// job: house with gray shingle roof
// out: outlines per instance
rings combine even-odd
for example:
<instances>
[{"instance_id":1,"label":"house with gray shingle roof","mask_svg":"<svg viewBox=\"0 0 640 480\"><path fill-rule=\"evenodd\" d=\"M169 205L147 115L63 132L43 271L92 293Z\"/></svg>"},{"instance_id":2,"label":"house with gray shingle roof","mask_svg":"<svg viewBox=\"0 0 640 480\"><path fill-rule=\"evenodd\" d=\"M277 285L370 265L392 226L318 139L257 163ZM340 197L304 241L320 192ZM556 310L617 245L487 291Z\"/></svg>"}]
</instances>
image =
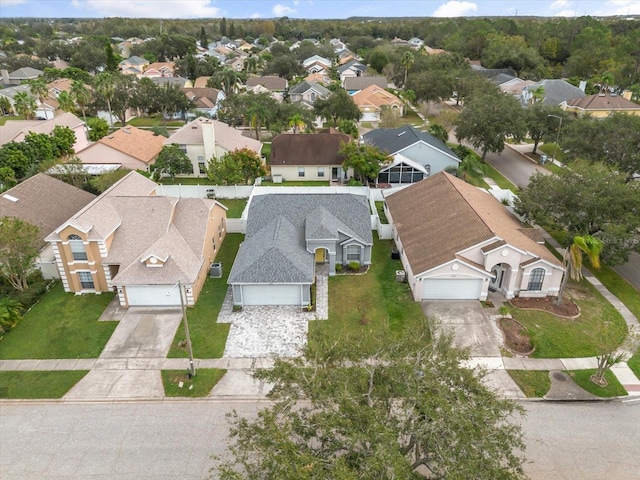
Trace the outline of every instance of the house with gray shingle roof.
<instances>
[{"instance_id":1,"label":"house with gray shingle roof","mask_svg":"<svg viewBox=\"0 0 640 480\"><path fill-rule=\"evenodd\" d=\"M534 103L534 93L539 87L543 87L544 93L541 101L546 105L553 106L560 106L572 99L585 97L585 92L579 88L562 79L546 79L539 82L528 85L524 87L520 98L523 105L529 105Z\"/></svg>"},{"instance_id":2,"label":"house with gray shingle roof","mask_svg":"<svg viewBox=\"0 0 640 480\"><path fill-rule=\"evenodd\" d=\"M240 247L227 281L232 287L234 305L294 305L303 307L311 303L311 286L314 282L316 263L328 263L330 275L335 275L337 264L345 265L352 261L368 266L371 262L372 233L368 200L365 196L346 194L267 194L253 196L249 208L244 241Z\"/></svg>"},{"instance_id":3,"label":"house with gray shingle roof","mask_svg":"<svg viewBox=\"0 0 640 480\"><path fill-rule=\"evenodd\" d=\"M303 81L290 89L289 93L291 102L299 102L308 107L312 107L315 102L318 98L326 98L330 96L331 92L329 89L318 83L307 81Z\"/></svg>"},{"instance_id":4,"label":"house with gray shingle roof","mask_svg":"<svg viewBox=\"0 0 640 480\"><path fill-rule=\"evenodd\" d=\"M226 233L226 207L215 201L201 198L178 198L155 195L157 184L134 171L128 174L98 197L58 226L45 240L51 244L65 291L78 294L116 291L121 306L166 306L193 305L197 299Z\"/></svg>"},{"instance_id":5,"label":"house with gray shingle roof","mask_svg":"<svg viewBox=\"0 0 640 480\"><path fill-rule=\"evenodd\" d=\"M364 142L388 153L394 159L382 167L375 183L380 186L391 185L396 186L413 183L421 180L450 167L455 169L461 161L450 148L428 132L423 132L410 125L406 125L395 129L378 129L370 131L363 136Z\"/></svg>"}]
</instances>

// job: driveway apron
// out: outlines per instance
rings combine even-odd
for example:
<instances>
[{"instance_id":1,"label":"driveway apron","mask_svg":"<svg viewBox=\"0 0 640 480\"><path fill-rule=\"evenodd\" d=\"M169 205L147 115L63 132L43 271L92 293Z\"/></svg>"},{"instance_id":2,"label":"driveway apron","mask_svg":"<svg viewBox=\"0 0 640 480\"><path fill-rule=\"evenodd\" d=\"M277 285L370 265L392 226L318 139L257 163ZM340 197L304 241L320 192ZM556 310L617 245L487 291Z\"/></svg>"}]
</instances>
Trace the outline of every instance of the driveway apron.
<instances>
[{"instance_id":1,"label":"driveway apron","mask_svg":"<svg viewBox=\"0 0 640 480\"><path fill-rule=\"evenodd\" d=\"M164 392L160 372L176 331L181 321L181 310L172 308L129 308L120 322L91 371L65 395L65 399L109 399L132 398L159 398L164 396Z\"/></svg>"}]
</instances>

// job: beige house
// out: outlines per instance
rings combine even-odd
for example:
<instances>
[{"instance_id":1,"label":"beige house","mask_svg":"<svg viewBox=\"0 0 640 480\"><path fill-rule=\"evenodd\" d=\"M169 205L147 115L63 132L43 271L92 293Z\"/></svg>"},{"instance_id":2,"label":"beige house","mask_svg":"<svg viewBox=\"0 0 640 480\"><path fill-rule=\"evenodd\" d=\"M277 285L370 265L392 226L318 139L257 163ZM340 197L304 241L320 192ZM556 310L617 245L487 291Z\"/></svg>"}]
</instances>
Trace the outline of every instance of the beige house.
<instances>
[{"instance_id":1,"label":"beige house","mask_svg":"<svg viewBox=\"0 0 640 480\"><path fill-rule=\"evenodd\" d=\"M6 191L0 194L0 217L15 217L38 227L39 231L38 239L40 243L39 255L36 259L36 267L40 269L45 279L58 278L59 274L56 266L54 252L51 244L45 242L45 237L55 230L60 224L83 208L96 197L92 194L42 173L38 173Z\"/></svg>"},{"instance_id":2,"label":"beige house","mask_svg":"<svg viewBox=\"0 0 640 480\"><path fill-rule=\"evenodd\" d=\"M394 239L415 301L451 299L467 299L486 300L489 290L501 293L505 298L558 296L564 268L545 246L538 230L524 227L501 203L487 192L444 172L441 172L426 179L385 195L385 212L393 229Z\"/></svg>"},{"instance_id":3,"label":"beige house","mask_svg":"<svg viewBox=\"0 0 640 480\"><path fill-rule=\"evenodd\" d=\"M10 120L0 127L0 146L13 141L18 142L22 142L28 133L33 133L50 135L54 130L56 126L66 127L74 132L76 140L73 146L75 152L78 152L86 148L90 143L87 135L86 126L83 120L71 113L67 112L49 120Z\"/></svg>"},{"instance_id":4,"label":"beige house","mask_svg":"<svg viewBox=\"0 0 640 480\"><path fill-rule=\"evenodd\" d=\"M640 115L640 105L631 101L623 96L609 93L600 93L570 100L560 106L566 111L574 114L580 116L587 114L597 118L604 118L614 113L624 113L632 115Z\"/></svg>"},{"instance_id":5,"label":"beige house","mask_svg":"<svg viewBox=\"0 0 640 480\"><path fill-rule=\"evenodd\" d=\"M117 164L127 169L149 171L164 146L165 137L155 135L149 131L130 126L126 126L104 137L78 153L77 157L85 164Z\"/></svg>"},{"instance_id":6,"label":"beige house","mask_svg":"<svg viewBox=\"0 0 640 480\"><path fill-rule=\"evenodd\" d=\"M380 122L383 108L387 108L394 112L399 116L403 115L404 104L398 97L377 85L373 84L356 93L352 97L354 102L358 107L362 113L361 121L366 122Z\"/></svg>"},{"instance_id":7,"label":"beige house","mask_svg":"<svg viewBox=\"0 0 640 480\"><path fill-rule=\"evenodd\" d=\"M155 196L156 183L137 173L131 172L62 224L45 239L52 246L65 291L78 294L97 293L113 290L117 292L121 306L174 306L182 304L193 305L198 297L226 233L226 208L214 200Z\"/></svg>"},{"instance_id":8,"label":"beige house","mask_svg":"<svg viewBox=\"0 0 640 480\"><path fill-rule=\"evenodd\" d=\"M247 148L261 156L262 142L243 135L242 132L222 122L202 117L198 117L178 130L163 142L167 145L176 144L184 151L191 161L193 166L193 176L206 176L206 168L209 161L214 158L219 160L224 154L238 149Z\"/></svg>"}]
</instances>

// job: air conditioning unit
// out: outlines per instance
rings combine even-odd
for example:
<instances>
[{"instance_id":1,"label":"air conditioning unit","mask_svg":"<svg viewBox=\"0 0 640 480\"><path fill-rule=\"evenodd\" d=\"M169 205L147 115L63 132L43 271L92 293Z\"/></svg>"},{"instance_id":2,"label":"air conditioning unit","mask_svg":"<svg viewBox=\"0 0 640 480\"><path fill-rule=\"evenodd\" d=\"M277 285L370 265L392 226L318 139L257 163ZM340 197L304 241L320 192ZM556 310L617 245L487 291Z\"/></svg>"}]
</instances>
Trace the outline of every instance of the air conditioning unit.
<instances>
[{"instance_id":1,"label":"air conditioning unit","mask_svg":"<svg viewBox=\"0 0 640 480\"><path fill-rule=\"evenodd\" d=\"M221 278L222 276L222 264L220 263L212 263L210 267L210 278Z\"/></svg>"},{"instance_id":2,"label":"air conditioning unit","mask_svg":"<svg viewBox=\"0 0 640 480\"><path fill-rule=\"evenodd\" d=\"M406 280L406 272L403 270L396 270L396 281L399 282L405 282Z\"/></svg>"}]
</instances>

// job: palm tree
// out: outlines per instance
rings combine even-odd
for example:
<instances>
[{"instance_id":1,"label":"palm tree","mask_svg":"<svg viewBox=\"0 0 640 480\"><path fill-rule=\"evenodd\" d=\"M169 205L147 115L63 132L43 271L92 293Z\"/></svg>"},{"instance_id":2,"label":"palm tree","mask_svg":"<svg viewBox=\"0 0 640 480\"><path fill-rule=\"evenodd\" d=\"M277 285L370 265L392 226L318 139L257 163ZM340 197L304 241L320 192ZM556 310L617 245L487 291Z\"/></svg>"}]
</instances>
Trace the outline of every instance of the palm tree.
<instances>
[{"instance_id":1,"label":"palm tree","mask_svg":"<svg viewBox=\"0 0 640 480\"><path fill-rule=\"evenodd\" d=\"M306 124L303 119L300 115L296 113L289 119L288 126L293 129L293 133L296 134L298 130L300 130L306 128Z\"/></svg>"},{"instance_id":2,"label":"palm tree","mask_svg":"<svg viewBox=\"0 0 640 480\"><path fill-rule=\"evenodd\" d=\"M258 102L252 104L247 111L250 117L250 123L251 127L255 128L256 138L258 140L260 140L260 131L262 123L266 121L268 111L266 105Z\"/></svg>"},{"instance_id":3,"label":"palm tree","mask_svg":"<svg viewBox=\"0 0 640 480\"><path fill-rule=\"evenodd\" d=\"M48 90L47 85L44 79L41 78L37 78L29 81L30 90L33 95L36 96L41 106L44 102L44 99L48 98Z\"/></svg>"},{"instance_id":4,"label":"palm tree","mask_svg":"<svg viewBox=\"0 0 640 480\"><path fill-rule=\"evenodd\" d=\"M534 89L531 90L532 98L532 103L534 104L538 102L543 100L545 96L545 89L543 85L539 85Z\"/></svg>"},{"instance_id":5,"label":"palm tree","mask_svg":"<svg viewBox=\"0 0 640 480\"><path fill-rule=\"evenodd\" d=\"M607 91L609 87L613 85L614 80L613 76L610 72L606 71L601 74L599 79L600 85L600 93L603 93Z\"/></svg>"},{"instance_id":6,"label":"palm tree","mask_svg":"<svg viewBox=\"0 0 640 480\"><path fill-rule=\"evenodd\" d=\"M12 108L11 103L7 97L1 95L0 100L0 116L9 115L11 112Z\"/></svg>"},{"instance_id":7,"label":"palm tree","mask_svg":"<svg viewBox=\"0 0 640 480\"><path fill-rule=\"evenodd\" d=\"M238 82L238 78L237 73L230 69L226 68L218 71L213 75L213 80L215 84L221 87L227 97L234 91L235 86Z\"/></svg>"},{"instance_id":8,"label":"palm tree","mask_svg":"<svg viewBox=\"0 0 640 480\"><path fill-rule=\"evenodd\" d=\"M95 78L94 86L97 93L104 98L107 103L109 114L110 122L110 126L113 126L113 122L111 102L115 93L115 87L116 89L115 80L112 74L107 72L98 74Z\"/></svg>"},{"instance_id":9,"label":"palm tree","mask_svg":"<svg viewBox=\"0 0 640 480\"><path fill-rule=\"evenodd\" d=\"M247 58L245 62L245 68L247 73L249 73L256 72L258 64L258 57L252 55Z\"/></svg>"},{"instance_id":10,"label":"palm tree","mask_svg":"<svg viewBox=\"0 0 640 480\"><path fill-rule=\"evenodd\" d=\"M22 116L28 120L32 119L37 108L36 101L31 95L26 92L20 92L15 95L14 100L14 108L17 114Z\"/></svg>"},{"instance_id":11,"label":"palm tree","mask_svg":"<svg viewBox=\"0 0 640 480\"><path fill-rule=\"evenodd\" d=\"M582 279L583 254L586 254L592 266L598 270L600 267L600 254L604 245L599 239L590 235L583 236L575 236L571 244L564 252L563 260L565 271L556 303L557 306L561 305L564 292L570 276L573 280L578 281Z\"/></svg>"},{"instance_id":12,"label":"palm tree","mask_svg":"<svg viewBox=\"0 0 640 480\"><path fill-rule=\"evenodd\" d=\"M86 126L86 107L91 100L91 92L83 82L78 80L74 80L72 84L69 92L76 104L79 106L82 111L84 121Z\"/></svg>"},{"instance_id":13,"label":"palm tree","mask_svg":"<svg viewBox=\"0 0 640 480\"><path fill-rule=\"evenodd\" d=\"M401 59L401 63L404 67L404 78L403 87L406 86L407 80L408 71L412 66L415 60L413 53L409 51L406 51L403 55Z\"/></svg>"},{"instance_id":14,"label":"palm tree","mask_svg":"<svg viewBox=\"0 0 640 480\"><path fill-rule=\"evenodd\" d=\"M22 318L21 310L22 306L20 303L15 300L6 297L0 300L0 335L4 334L19 322Z\"/></svg>"},{"instance_id":15,"label":"palm tree","mask_svg":"<svg viewBox=\"0 0 640 480\"><path fill-rule=\"evenodd\" d=\"M459 163L457 170L456 175L466 181L468 174L473 174L479 176L485 174L485 166L475 155L469 154Z\"/></svg>"},{"instance_id":16,"label":"palm tree","mask_svg":"<svg viewBox=\"0 0 640 480\"><path fill-rule=\"evenodd\" d=\"M57 100L59 104L60 109L66 112L71 112L75 111L76 107L75 103L71 95L65 91L62 91L58 96Z\"/></svg>"}]
</instances>

